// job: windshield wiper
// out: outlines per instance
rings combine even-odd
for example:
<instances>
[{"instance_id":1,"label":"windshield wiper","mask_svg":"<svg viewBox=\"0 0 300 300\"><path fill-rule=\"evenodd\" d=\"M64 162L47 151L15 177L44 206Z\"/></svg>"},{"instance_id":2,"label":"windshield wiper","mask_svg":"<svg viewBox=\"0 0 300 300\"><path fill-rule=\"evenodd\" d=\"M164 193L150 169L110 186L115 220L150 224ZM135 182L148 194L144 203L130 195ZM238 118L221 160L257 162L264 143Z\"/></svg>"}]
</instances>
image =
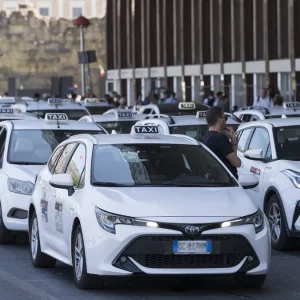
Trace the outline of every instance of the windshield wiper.
<instances>
[{"instance_id":1,"label":"windshield wiper","mask_svg":"<svg viewBox=\"0 0 300 300\"><path fill-rule=\"evenodd\" d=\"M93 182L93 185L97 186L112 187L131 187L135 185L130 185L117 183L111 182Z\"/></svg>"},{"instance_id":2,"label":"windshield wiper","mask_svg":"<svg viewBox=\"0 0 300 300\"><path fill-rule=\"evenodd\" d=\"M17 165L46 165L46 163L32 162L9 162L9 163Z\"/></svg>"}]
</instances>

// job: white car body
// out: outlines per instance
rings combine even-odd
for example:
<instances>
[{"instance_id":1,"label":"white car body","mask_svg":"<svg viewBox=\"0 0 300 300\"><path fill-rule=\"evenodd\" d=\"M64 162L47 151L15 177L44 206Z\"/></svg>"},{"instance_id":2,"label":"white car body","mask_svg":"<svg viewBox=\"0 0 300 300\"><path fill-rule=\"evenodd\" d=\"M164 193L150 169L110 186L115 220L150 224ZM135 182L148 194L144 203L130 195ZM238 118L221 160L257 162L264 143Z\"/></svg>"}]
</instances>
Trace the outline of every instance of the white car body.
<instances>
[{"instance_id":1,"label":"white car body","mask_svg":"<svg viewBox=\"0 0 300 300\"><path fill-rule=\"evenodd\" d=\"M49 97L48 101L41 100L32 102L32 101L21 103L12 104L11 108L15 109L20 111L18 112L27 112L35 115L40 118L44 119L47 113L63 113L67 114L69 120L78 120L82 117L90 114L86 108L80 103L74 101L70 99L50 98Z\"/></svg>"},{"instance_id":2,"label":"white car body","mask_svg":"<svg viewBox=\"0 0 300 300\"><path fill-rule=\"evenodd\" d=\"M106 99L100 98L101 99L95 98L85 98L84 100L79 102L80 104L88 110L91 115L100 115L109 110L114 108L114 106L109 104Z\"/></svg>"},{"instance_id":3,"label":"white car body","mask_svg":"<svg viewBox=\"0 0 300 300\"><path fill-rule=\"evenodd\" d=\"M145 120L141 120L136 123L136 125L158 125L164 128L165 134L179 134L186 135L195 139L202 142L204 136L208 129L208 127L205 116L206 116L206 111L198 111L196 115L171 116L167 115L157 114L159 115L154 114L146 116ZM234 131L236 130L241 123L238 118L228 113L224 113L228 118L226 122L228 127L232 127Z\"/></svg>"},{"instance_id":4,"label":"white car body","mask_svg":"<svg viewBox=\"0 0 300 300\"><path fill-rule=\"evenodd\" d=\"M20 120L16 121L5 121L0 123L1 160L0 175L0 193L1 215L1 229L9 235L9 231L28 231L27 211L37 174L42 170L52 153L50 145L45 143L43 139L48 139L52 144L51 134L58 131L84 133L84 132L107 133L104 129L97 125L92 123L86 124L75 121L59 121L59 129L56 121L49 122L46 120L25 120L27 121ZM30 162L26 161L27 157L33 157L40 154L47 159L42 163ZM44 136L38 134L31 139L24 132L41 132L44 131ZM13 149L19 154L19 158L11 154ZM44 143L48 147L40 147ZM17 137L13 136L17 133Z\"/></svg>"},{"instance_id":5,"label":"white car body","mask_svg":"<svg viewBox=\"0 0 300 300\"><path fill-rule=\"evenodd\" d=\"M253 106L241 108L239 111L235 112L234 111L234 115L241 119L243 122L247 122L261 120L277 118L289 118L300 117L300 103L298 102L286 102L288 103L284 103L283 107L271 107L273 108L257 107Z\"/></svg>"},{"instance_id":6,"label":"white car body","mask_svg":"<svg viewBox=\"0 0 300 300\"><path fill-rule=\"evenodd\" d=\"M259 185L255 188L247 191L249 195L262 210L264 210L267 216L269 212L267 210L268 202L273 195L277 197L283 210L281 217L282 224L285 224L285 228L280 229L287 232L288 237L300 237L300 196L299 189L286 174L284 170L291 170L295 172L300 172L300 163L298 159L292 157L299 148L297 139L300 134L300 123L299 118L283 118L279 119L272 119L268 120L251 122L240 125L237 132L238 142L238 155L242 161L242 170L253 172L259 181ZM285 134L287 131L285 139L280 145L276 147L277 134ZM289 148L290 158L281 158L279 151L283 151ZM257 130L256 135L254 130Z\"/></svg>"},{"instance_id":7,"label":"white car body","mask_svg":"<svg viewBox=\"0 0 300 300\"><path fill-rule=\"evenodd\" d=\"M45 167L39 174L29 210L29 222L34 222L30 225L31 247L34 266L44 265L40 255L56 259L74 267L74 272L78 270L76 249L72 249L77 229L81 227L84 247L86 270L87 274L102 275L125 276L138 273L149 274L231 274L264 275L268 273L270 261L270 237L268 225L264 214L259 215L265 223L257 234L253 224L231 226L231 220L258 213L257 207L244 191L243 187L233 178L225 167L210 150L190 137L183 136L161 135L163 128L156 126L136 126L132 130L132 134L93 136L87 135L75 136L60 144L72 148L73 143L79 144L72 157L65 158L64 151L68 152L70 148L65 148L57 162L57 166ZM201 147L201 153L206 153L216 163L221 165L234 182L233 187L221 187L137 186L122 187L114 186L94 186L92 177L93 157L97 157L95 148L110 152L111 145L125 145L129 147L134 144L149 147L182 146ZM194 261L186 252L184 255L172 253L171 244L177 240L187 241L195 239L208 245L212 239L212 250L206 250L207 254L194 254ZM103 228L96 216L100 218L105 214L116 215L126 223L115 225L115 234ZM68 161L72 161L77 167L80 188L73 189L72 171ZM232 257L233 263L221 263L221 244L225 253ZM135 132L145 128L157 128L144 134ZM107 168L114 168L115 160L107 160ZM143 226L128 225L129 219L133 222L142 222ZM103 173L106 181L110 181L111 174ZM122 173L121 169L113 169L114 175ZM213 265L213 257L208 253L214 253L217 263ZM55 172L60 165L64 165L61 172ZM153 260L146 261L147 255L152 255ZM103 164L101 172L107 169ZM40 243L40 250L35 246ZM34 232L38 227L38 235ZM40 251L37 258L36 251ZM143 172L139 167L138 172Z\"/></svg>"},{"instance_id":8,"label":"white car body","mask_svg":"<svg viewBox=\"0 0 300 300\"><path fill-rule=\"evenodd\" d=\"M114 132L120 134L130 133L132 127L136 122L140 120L144 120L147 116L142 114L137 114L130 110L110 109L102 115L92 115L83 117L78 121L83 122L93 122L100 125L104 128L110 133Z\"/></svg>"}]
</instances>

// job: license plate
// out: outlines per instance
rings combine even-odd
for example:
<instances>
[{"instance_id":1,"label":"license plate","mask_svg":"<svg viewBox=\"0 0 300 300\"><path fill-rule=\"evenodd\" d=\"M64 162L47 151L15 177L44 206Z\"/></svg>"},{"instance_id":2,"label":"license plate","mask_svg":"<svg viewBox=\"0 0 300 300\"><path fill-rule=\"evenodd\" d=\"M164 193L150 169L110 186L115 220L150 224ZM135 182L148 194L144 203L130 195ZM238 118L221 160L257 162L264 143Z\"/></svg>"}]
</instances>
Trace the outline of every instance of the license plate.
<instances>
[{"instance_id":1,"label":"license plate","mask_svg":"<svg viewBox=\"0 0 300 300\"><path fill-rule=\"evenodd\" d=\"M212 251L212 243L211 239L206 241L172 241L172 249L174 254L210 254Z\"/></svg>"}]
</instances>

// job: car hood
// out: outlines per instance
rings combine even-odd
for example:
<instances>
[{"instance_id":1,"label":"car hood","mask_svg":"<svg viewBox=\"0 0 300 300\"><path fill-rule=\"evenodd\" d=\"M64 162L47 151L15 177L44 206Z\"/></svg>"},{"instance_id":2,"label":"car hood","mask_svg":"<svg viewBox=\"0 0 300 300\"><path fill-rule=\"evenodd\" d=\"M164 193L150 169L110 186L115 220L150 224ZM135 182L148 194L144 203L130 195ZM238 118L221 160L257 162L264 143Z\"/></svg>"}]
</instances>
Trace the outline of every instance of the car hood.
<instances>
[{"instance_id":1,"label":"car hood","mask_svg":"<svg viewBox=\"0 0 300 300\"><path fill-rule=\"evenodd\" d=\"M195 217L239 217L248 215L257 212L257 207L249 197L240 187L222 188L172 187L162 187L158 188L152 187L125 187L119 188L97 187L94 191L92 203L99 208L105 211L121 215L135 217Z\"/></svg>"},{"instance_id":2,"label":"car hood","mask_svg":"<svg viewBox=\"0 0 300 300\"><path fill-rule=\"evenodd\" d=\"M8 177L16 179L23 181L29 181L33 183L35 182L35 179L38 174L45 166L43 165L12 165L12 163L8 169L7 167L6 173Z\"/></svg>"},{"instance_id":3,"label":"car hood","mask_svg":"<svg viewBox=\"0 0 300 300\"><path fill-rule=\"evenodd\" d=\"M300 161L293 161L285 160L281 160L279 166L279 171L281 171L287 169L294 170L300 172Z\"/></svg>"}]
</instances>

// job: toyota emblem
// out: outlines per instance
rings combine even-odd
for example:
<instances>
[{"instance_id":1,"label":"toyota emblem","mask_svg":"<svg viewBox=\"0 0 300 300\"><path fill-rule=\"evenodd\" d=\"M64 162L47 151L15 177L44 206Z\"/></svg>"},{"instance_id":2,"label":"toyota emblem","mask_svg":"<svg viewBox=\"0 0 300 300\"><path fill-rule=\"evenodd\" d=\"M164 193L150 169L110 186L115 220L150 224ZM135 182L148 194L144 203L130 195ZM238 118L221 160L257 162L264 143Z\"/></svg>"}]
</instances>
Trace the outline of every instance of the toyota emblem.
<instances>
[{"instance_id":1,"label":"toyota emblem","mask_svg":"<svg viewBox=\"0 0 300 300\"><path fill-rule=\"evenodd\" d=\"M190 225L191 226L186 226L185 231L186 233L190 235L194 235L198 234L200 230L199 227Z\"/></svg>"}]
</instances>

